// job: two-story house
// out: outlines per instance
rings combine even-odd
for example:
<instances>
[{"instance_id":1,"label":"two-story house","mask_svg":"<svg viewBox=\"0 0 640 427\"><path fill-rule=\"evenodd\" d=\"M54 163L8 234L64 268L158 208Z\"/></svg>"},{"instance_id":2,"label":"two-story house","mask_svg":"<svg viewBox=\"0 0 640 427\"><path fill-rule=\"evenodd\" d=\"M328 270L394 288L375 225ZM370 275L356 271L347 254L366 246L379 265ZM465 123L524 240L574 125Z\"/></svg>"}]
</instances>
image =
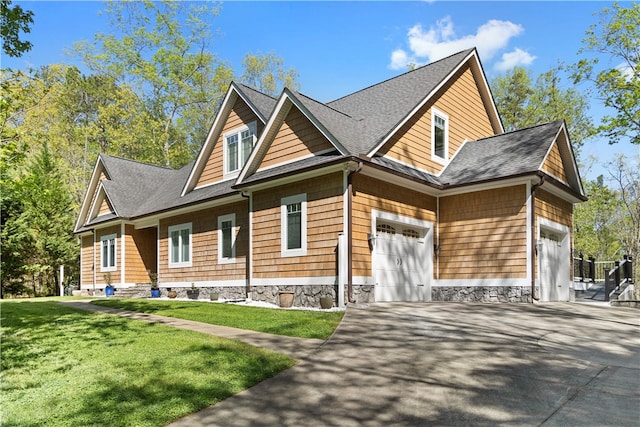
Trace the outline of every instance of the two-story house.
<instances>
[{"instance_id":1,"label":"two-story house","mask_svg":"<svg viewBox=\"0 0 640 427\"><path fill-rule=\"evenodd\" d=\"M574 204L586 200L565 123L558 121L505 133L476 50L472 48L325 104L286 88L277 99L232 82L196 161L177 171L105 155L99 156L75 229L81 241L81 289L103 290L107 273L116 289L149 282L150 273L157 276L160 289L216 291L226 298L247 298L277 303L279 291L295 291L295 305L317 305L320 296L331 295L339 307L349 302L400 301L496 301L569 300L572 276L571 261Z\"/></svg>"}]
</instances>

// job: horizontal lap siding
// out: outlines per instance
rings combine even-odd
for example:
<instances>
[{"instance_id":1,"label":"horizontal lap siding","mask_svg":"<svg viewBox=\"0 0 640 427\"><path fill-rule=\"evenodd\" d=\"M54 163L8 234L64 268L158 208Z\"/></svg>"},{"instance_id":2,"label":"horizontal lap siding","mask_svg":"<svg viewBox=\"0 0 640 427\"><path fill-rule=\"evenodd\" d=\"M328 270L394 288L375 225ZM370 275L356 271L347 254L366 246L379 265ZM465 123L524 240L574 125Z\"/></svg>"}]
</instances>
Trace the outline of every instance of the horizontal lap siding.
<instances>
[{"instance_id":1,"label":"horizontal lap siding","mask_svg":"<svg viewBox=\"0 0 640 427\"><path fill-rule=\"evenodd\" d=\"M107 214L113 212L113 210L109 203L108 199L105 197L102 202L99 211L98 216L100 215Z\"/></svg>"},{"instance_id":2,"label":"horizontal lap siding","mask_svg":"<svg viewBox=\"0 0 640 427\"><path fill-rule=\"evenodd\" d=\"M238 98L233 107L220 135L218 137L196 186L197 187L217 182L223 180L223 156L224 148L223 137L225 133L249 124L255 121L257 124L257 136L261 135L264 125L242 99Z\"/></svg>"},{"instance_id":3,"label":"horizontal lap siding","mask_svg":"<svg viewBox=\"0 0 640 427\"><path fill-rule=\"evenodd\" d=\"M557 143L554 143L550 152L546 160L543 165L542 169L546 172L557 178L567 184L567 176L563 164L560 152Z\"/></svg>"},{"instance_id":4,"label":"horizontal lap siding","mask_svg":"<svg viewBox=\"0 0 640 427\"><path fill-rule=\"evenodd\" d=\"M437 202L435 197L401 187L363 175L355 175L353 181L354 190L353 205L353 276L368 276L372 274L371 267L372 263L370 250L368 246L367 234L371 232L372 222L371 211L376 210L435 223L436 219Z\"/></svg>"},{"instance_id":5,"label":"horizontal lap siding","mask_svg":"<svg viewBox=\"0 0 640 427\"><path fill-rule=\"evenodd\" d=\"M102 260L101 259L101 237L110 234L116 234L116 270L110 272L111 276L111 281L113 284L120 283L121 273L120 275L121 267L121 225L116 225L108 228L100 229L95 231L96 238L95 242L96 256L95 265L96 263L96 284L105 284L104 275L107 273L101 271Z\"/></svg>"},{"instance_id":6,"label":"horizontal lap siding","mask_svg":"<svg viewBox=\"0 0 640 427\"><path fill-rule=\"evenodd\" d=\"M287 278L333 276L337 274L337 256L335 251L339 233L343 232L343 173L336 173L306 180L280 188L262 191L254 194L253 205L254 209L253 218L254 227L253 236L253 274L255 278ZM293 196L304 193L307 195L307 256L281 257L281 198Z\"/></svg>"},{"instance_id":7,"label":"horizontal lap siding","mask_svg":"<svg viewBox=\"0 0 640 427\"><path fill-rule=\"evenodd\" d=\"M501 189L489 190L440 198L440 241L439 269L440 279L507 278L526 278L527 258L526 231L526 189L523 185Z\"/></svg>"},{"instance_id":8,"label":"horizontal lap siding","mask_svg":"<svg viewBox=\"0 0 640 427\"><path fill-rule=\"evenodd\" d=\"M157 269L156 264L157 231L156 228L149 228L136 230L133 225L125 225L125 253L126 257L125 264L125 282L130 283L150 283L150 278L147 269L154 273Z\"/></svg>"},{"instance_id":9,"label":"horizontal lap siding","mask_svg":"<svg viewBox=\"0 0 640 427\"><path fill-rule=\"evenodd\" d=\"M493 135L493 130L471 71L469 67L465 67L444 87L407 122L402 126L381 151L389 156L402 162L433 173L439 173L444 166L431 159L431 110L433 106L444 113L449 117L449 159L453 156L465 140L473 140L488 136Z\"/></svg>"},{"instance_id":10,"label":"horizontal lap siding","mask_svg":"<svg viewBox=\"0 0 640 427\"><path fill-rule=\"evenodd\" d=\"M207 281L242 280L246 279L246 263L248 251L248 202L238 202L230 205L203 210L178 216L161 221L159 250L160 264L159 282L184 282ZM192 267L169 268L168 255L168 226L191 223L192 227ZM236 261L231 263L218 264L218 217L234 213L236 217L236 227L238 231L236 239Z\"/></svg>"},{"instance_id":11,"label":"horizontal lap siding","mask_svg":"<svg viewBox=\"0 0 640 427\"><path fill-rule=\"evenodd\" d=\"M93 236L83 236L81 239L81 285L85 286L93 284L94 260L94 251ZM98 261L96 259L95 263L96 267L98 265Z\"/></svg>"},{"instance_id":12,"label":"horizontal lap siding","mask_svg":"<svg viewBox=\"0 0 640 427\"><path fill-rule=\"evenodd\" d=\"M546 191L540 189L536 191L536 215L566 226L571 230L573 217L573 205L566 201Z\"/></svg>"},{"instance_id":13,"label":"horizontal lap siding","mask_svg":"<svg viewBox=\"0 0 640 427\"><path fill-rule=\"evenodd\" d=\"M332 145L323 135L296 106L292 107L270 146L261 163L261 168L271 166L295 159L306 157L317 152L334 148Z\"/></svg>"}]
</instances>

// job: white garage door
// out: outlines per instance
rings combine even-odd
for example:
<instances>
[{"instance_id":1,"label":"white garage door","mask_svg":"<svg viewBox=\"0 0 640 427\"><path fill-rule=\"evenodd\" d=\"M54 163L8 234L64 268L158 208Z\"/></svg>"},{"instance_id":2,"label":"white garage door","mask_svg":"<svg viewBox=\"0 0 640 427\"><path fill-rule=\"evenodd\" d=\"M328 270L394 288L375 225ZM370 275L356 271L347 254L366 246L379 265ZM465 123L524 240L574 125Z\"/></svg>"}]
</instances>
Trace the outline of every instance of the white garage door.
<instances>
[{"instance_id":1,"label":"white garage door","mask_svg":"<svg viewBox=\"0 0 640 427\"><path fill-rule=\"evenodd\" d=\"M564 236L558 233L550 231L541 230L540 235L540 291L541 293L540 297L542 301L569 301L570 297L569 283L570 279L567 263L564 259L562 244Z\"/></svg>"},{"instance_id":2,"label":"white garage door","mask_svg":"<svg viewBox=\"0 0 640 427\"><path fill-rule=\"evenodd\" d=\"M428 287L426 269L426 261L430 255L424 237L424 231L410 226L383 222L376 225L375 261L375 301L423 301L427 299Z\"/></svg>"}]
</instances>

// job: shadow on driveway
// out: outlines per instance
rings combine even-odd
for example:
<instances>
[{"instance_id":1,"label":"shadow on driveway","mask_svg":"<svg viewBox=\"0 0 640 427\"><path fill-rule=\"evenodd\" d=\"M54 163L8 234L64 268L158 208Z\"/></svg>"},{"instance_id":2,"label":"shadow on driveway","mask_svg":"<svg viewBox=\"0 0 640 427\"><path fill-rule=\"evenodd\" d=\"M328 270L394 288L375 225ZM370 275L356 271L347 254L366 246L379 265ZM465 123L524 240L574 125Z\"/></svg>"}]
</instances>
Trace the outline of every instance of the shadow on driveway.
<instances>
[{"instance_id":1,"label":"shadow on driveway","mask_svg":"<svg viewBox=\"0 0 640 427\"><path fill-rule=\"evenodd\" d=\"M461 425L640 426L640 318L638 310L581 304L555 303L533 305L432 303L381 303L362 308L350 307L333 337L301 363L281 374L212 407L177 421L173 426L219 425L224 426L294 426Z\"/></svg>"}]
</instances>

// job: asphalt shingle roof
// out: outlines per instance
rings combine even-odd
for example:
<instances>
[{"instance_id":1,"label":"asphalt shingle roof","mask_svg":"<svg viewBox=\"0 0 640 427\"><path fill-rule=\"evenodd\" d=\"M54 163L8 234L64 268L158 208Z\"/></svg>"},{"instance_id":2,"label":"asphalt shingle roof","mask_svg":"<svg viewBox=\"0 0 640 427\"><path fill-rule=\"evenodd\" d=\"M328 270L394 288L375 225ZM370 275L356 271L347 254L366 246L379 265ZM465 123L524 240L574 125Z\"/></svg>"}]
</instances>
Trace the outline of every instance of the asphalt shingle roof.
<instances>
[{"instance_id":1,"label":"asphalt shingle roof","mask_svg":"<svg viewBox=\"0 0 640 427\"><path fill-rule=\"evenodd\" d=\"M274 98L247 86L246 85L237 83L236 85L241 91L243 95L247 97L250 102L256 107L265 120L268 120L275 107L278 101Z\"/></svg>"},{"instance_id":2,"label":"asphalt shingle roof","mask_svg":"<svg viewBox=\"0 0 640 427\"><path fill-rule=\"evenodd\" d=\"M361 156L370 152L443 82L474 49L470 49L325 104L293 91L294 98L348 151L343 156L334 152L321 156L316 156L255 173L245 178L242 186L329 164L351 156ZM536 172L542 163L563 122L557 121L526 129L468 142L455 155L440 176L435 176L384 157L373 156L371 163L439 188L497 179ZM182 196L183 188L193 169L193 162L178 171L102 154L101 158L110 180L103 180L103 186L118 215L123 218L135 218L233 194L239 190L233 188L235 181L229 180L197 189ZM268 121L279 101L242 84L235 85Z\"/></svg>"},{"instance_id":3,"label":"asphalt shingle roof","mask_svg":"<svg viewBox=\"0 0 640 427\"><path fill-rule=\"evenodd\" d=\"M561 120L481 139L476 141L467 142L458 152L438 178L443 184L458 185L496 179L536 172L541 165L550 147L563 124Z\"/></svg>"},{"instance_id":4,"label":"asphalt shingle roof","mask_svg":"<svg viewBox=\"0 0 640 427\"><path fill-rule=\"evenodd\" d=\"M327 106L343 112L356 120L361 121L361 127L363 135L359 145L352 154L366 154L376 146L419 104L474 50L469 49L372 86L328 103Z\"/></svg>"}]
</instances>

